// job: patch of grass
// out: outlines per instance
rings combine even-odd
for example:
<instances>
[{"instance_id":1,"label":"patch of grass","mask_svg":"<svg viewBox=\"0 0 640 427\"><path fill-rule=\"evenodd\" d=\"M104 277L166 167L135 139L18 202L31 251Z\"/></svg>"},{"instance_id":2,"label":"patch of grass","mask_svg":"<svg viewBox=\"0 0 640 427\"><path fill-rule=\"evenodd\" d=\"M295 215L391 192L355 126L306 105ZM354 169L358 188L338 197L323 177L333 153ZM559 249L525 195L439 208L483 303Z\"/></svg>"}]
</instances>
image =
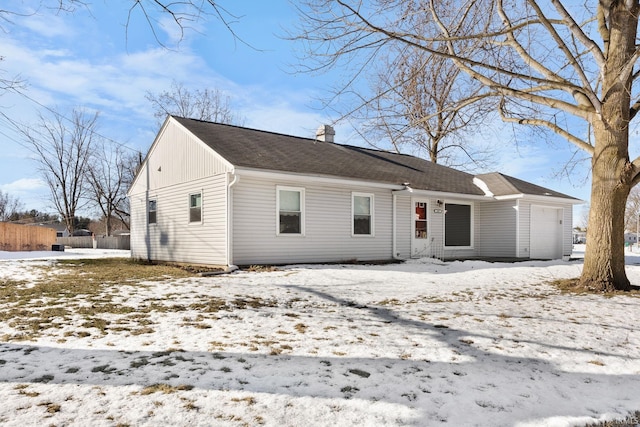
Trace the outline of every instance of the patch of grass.
<instances>
[{"instance_id":1,"label":"patch of grass","mask_svg":"<svg viewBox=\"0 0 640 427\"><path fill-rule=\"evenodd\" d=\"M47 383L53 380L54 378L54 376L52 375L46 374L42 376L34 379L33 382L38 383Z\"/></svg>"},{"instance_id":2,"label":"patch of grass","mask_svg":"<svg viewBox=\"0 0 640 427\"><path fill-rule=\"evenodd\" d=\"M299 323L294 326L294 328L295 330L300 333L303 334L307 331L308 328L309 327L302 323Z\"/></svg>"},{"instance_id":3,"label":"patch of grass","mask_svg":"<svg viewBox=\"0 0 640 427\"><path fill-rule=\"evenodd\" d=\"M142 357L140 358L130 362L130 367L133 368L138 368L149 364L150 363L148 359L146 357Z\"/></svg>"},{"instance_id":4,"label":"patch of grass","mask_svg":"<svg viewBox=\"0 0 640 427\"><path fill-rule=\"evenodd\" d=\"M244 296L240 296L232 301L234 308L245 309L248 307L255 309L263 308L268 307L277 307L278 304L276 299L270 300L266 300L259 297L249 296L251 297Z\"/></svg>"},{"instance_id":5,"label":"patch of grass","mask_svg":"<svg viewBox=\"0 0 640 427\"><path fill-rule=\"evenodd\" d=\"M60 260L53 265L38 267L41 278L32 282L7 280L0 280L0 321L4 321L22 333L4 336L10 340L17 341L37 338L49 329L59 328L68 323L73 315L82 315L85 319L84 328L97 328L105 335L109 328L109 323L99 317L100 314L128 314L137 311L136 316L144 316L152 310L163 311L176 311L185 307L165 307L164 305L131 307L112 300L122 286L134 286L141 287L140 281L153 281L189 277L190 273L176 266L142 263L134 260L119 258ZM65 336L77 336L82 337L81 333L70 333ZM86 331L84 336L91 335Z\"/></svg>"},{"instance_id":6,"label":"patch of grass","mask_svg":"<svg viewBox=\"0 0 640 427\"><path fill-rule=\"evenodd\" d=\"M381 301L376 304L384 306L387 305L392 305L396 306L401 304L401 302L397 299L393 298L391 299L386 299Z\"/></svg>"},{"instance_id":7,"label":"patch of grass","mask_svg":"<svg viewBox=\"0 0 640 427\"><path fill-rule=\"evenodd\" d=\"M277 267L269 265L251 265L246 268L246 271L253 272L269 272L280 271Z\"/></svg>"},{"instance_id":8,"label":"patch of grass","mask_svg":"<svg viewBox=\"0 0 640 427\"><path fill-rule=\"evenodd\" d=\"M134 336L138 336L138 335L154 333L156 331L152 328L148 327L141 327L143 328L139 328L131 330L130 334Z\"/></svg>"},{"instance_id":9,"label":"patch of grass","mask_svg":"<svg viewBox=\"0 0 640 427\"><path fill-rule=\"evenodd\" d=\"M184 385L172 386L168 384L159 383L155 384L145 387L138 393L142 395L147 395L159 392L165 394L170 394L179 391L188 391L194 388L192 385Z\"/></svg>"},{"instance_id":10,"label":"patch of grass","mask_svg":"<svg viewBox=\"0 0 640 427\"><path fill-rule=\"evenodd\" d=\"M80 267L83 275L88 279L93 279L102 283L116 283L120 284L143 281L161 281L170 278L184 278L194 276L184 269L179 267L166 264L154 264L132 259L118 258L100 258L98 259L68 260L61 260L58 264L62 267L69 267L70 270L76 269ZM71 277L76 277L78 271L70 271Z\"/></svg>"},{"instance_id":11,"label":"patch of grass","mask_svg":"<svg viewBox=\"0 0 640 427\"><path fill-rule=\"evenodd\" d=\"M195 406L195 401L188 401L182 406L187 410L194 410L196 411L200 409L196 404Z\"/></svg>"},{"instance_id":12,"label":"patch of grass","mask_svg":"<svg viewBox=\"0 0 640 427\"><path fill-rule=\"evenodd\" d=\"M548 282L563 293L568 293L581 295L592 294L602 295L608 297L622 295L637 297L640 297L640 287L634 286L628 291L603 291L588 289L581 285L579 278L575 278L571 279L561 279Z\"/></svg>"},{"instance_id":13,"label":"patch of grass","mask_svg":"<svg viewBox=\"0 0 640 427\"><path fill-rule=\"evenodd\" d=\"M54 402L43 402L38 404L38 406L46 406L47 410L47 412L52 414L55 413L60 412L61 408L61 405L53 403Z\"/></svg>"},{"instance_id":14,"label":"patch of grass","mask_svg":"<svg viewBox=\"0 0 640 427\"><path fill-rule=\"evenodd\" d=\"M256 399L253 397L245 397L243 398L232 398L231 401L236 403L243 402L248 403L246 404L250 406L253 405L257 403Z\"/></svg>"},{"instance_id":15,"label":"patch of grass","mask_svg":"<svg viewBox=\"0 0 640 427\"><path fill-rule=\"evenodd\" d=\"M88 320L82 324L80 326L87 329L91 328L95 328L101 331L102 334L107 334L106 330L108 324L109 326L110 322L104 319L103 319L95 317Z\"/></svg>"},{"instance_id":16,"label":"patch of grass","mask_svg":"<svg viewBox=\"0 0 640 427\"><path fill-rule=\"evenodd\" d=\"M106 373L112 373L116 371L116 368L111 367L107 364L108 365L102 365L93 367L91 370L91 372L95 373L99 372Z\"/></svg>"},{"instance_id":17,"label":"patch of grass","mask_svg":"<svg viewBox=\"0 0 640 427\"><path fill-rule=\"evenodd\" d=\"M223 310L231 310L227 303L224 299L218 298L209 297L206 301L196 303L189 305L189 309L195 310L200 312L211 313L216 313Z\"/></svg>"}]
</instances>

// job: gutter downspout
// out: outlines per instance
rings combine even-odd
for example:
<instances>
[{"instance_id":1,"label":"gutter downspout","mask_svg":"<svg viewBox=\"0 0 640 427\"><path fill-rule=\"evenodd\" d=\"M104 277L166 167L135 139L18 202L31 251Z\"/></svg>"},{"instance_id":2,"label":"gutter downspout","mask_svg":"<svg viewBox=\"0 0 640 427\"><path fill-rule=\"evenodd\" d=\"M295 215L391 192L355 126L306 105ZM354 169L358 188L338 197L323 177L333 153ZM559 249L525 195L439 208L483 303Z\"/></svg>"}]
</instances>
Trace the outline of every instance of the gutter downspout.
<instances>
[{"instance_id":1,"label":"gutter downspout","mask_svg":"<svg viewBox=\"0 0 640 427\"><path fill-rule=\"evenodd\" d=\"M232 172L227 172L227 205L226 244L226 257L227 271L233 271L239 268L233 264L233 255L232 257L233 246L232 242L233 236L233 196L232 187L239 181L240 177ZM230 175L233 175L233 180L229 183Z\"/></svg>"},{"instance_id":2,"label":"gutter downspout","mask_svg":"<svg viewBox=\"0 0 640 427\"><path fill-rule=\"evenodd\" d=\"M394 260L399 260L397 249L397 242L396 240L397 236L397 232L396 228L397 224L397 212L396 214L397 206L397 196L394 191L392 194L392 256Z\"/></svg>"}]
</instances>

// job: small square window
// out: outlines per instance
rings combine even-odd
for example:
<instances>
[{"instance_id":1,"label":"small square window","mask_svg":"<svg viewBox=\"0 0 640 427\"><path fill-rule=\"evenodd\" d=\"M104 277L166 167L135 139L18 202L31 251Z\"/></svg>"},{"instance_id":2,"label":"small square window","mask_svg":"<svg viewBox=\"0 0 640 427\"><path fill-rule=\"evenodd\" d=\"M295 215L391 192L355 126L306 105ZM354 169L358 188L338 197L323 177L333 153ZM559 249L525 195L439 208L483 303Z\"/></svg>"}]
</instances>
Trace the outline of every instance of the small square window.
<instances>
[{"instance_id":1,"label":"small square window","mask_svg":"<svg viewBox=\"0 0 640 427\"><path fill-rule=\"evenodd\" d=\"M189 222L201 222L202 218L202 196L200 192L195 194L191 194L189 198Z\"/></svg>"}]
</instances>

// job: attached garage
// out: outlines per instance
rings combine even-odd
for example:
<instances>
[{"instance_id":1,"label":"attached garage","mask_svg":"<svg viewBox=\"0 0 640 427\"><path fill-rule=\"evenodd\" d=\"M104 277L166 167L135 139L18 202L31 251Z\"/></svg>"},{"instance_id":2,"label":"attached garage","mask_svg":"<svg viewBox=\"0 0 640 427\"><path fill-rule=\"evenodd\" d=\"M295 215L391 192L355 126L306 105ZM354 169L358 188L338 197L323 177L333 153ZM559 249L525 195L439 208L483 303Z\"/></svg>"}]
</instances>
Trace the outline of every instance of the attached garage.
<instances>
[{"instance_id":1,"label":"attached garage","mask_svg":"<svg viewBox=\"0 0 640 427\"><path fill-rule=\"evenodd\" d=\"M557 259L562 257L563 231L562 219L563 217L563 208L532 205L530 218L531 218L530 230L531 234L530 239L530 257L534 259Z\"/></svg>"}]
</instances>

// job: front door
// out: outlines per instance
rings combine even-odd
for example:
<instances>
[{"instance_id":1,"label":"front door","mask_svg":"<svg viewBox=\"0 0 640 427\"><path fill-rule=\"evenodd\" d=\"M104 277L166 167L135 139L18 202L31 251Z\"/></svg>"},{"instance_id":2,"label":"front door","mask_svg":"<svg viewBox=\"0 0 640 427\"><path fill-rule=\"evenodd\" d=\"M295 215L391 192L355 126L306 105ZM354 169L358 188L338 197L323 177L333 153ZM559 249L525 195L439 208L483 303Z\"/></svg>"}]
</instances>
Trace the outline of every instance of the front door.
<instances>
[{"instance_id":1,"label":"front door","mask_svg":"<svg viewBox=\"0 0 640 427\"><path fill-rule=\"evenodd\" d=\"M428 252L430 238L429 240L428 215L428 199L413 199L413 213L412 236L412 251L411 256L414 258L426 257L430 255Z\"/></svg>"}]
</instances>

